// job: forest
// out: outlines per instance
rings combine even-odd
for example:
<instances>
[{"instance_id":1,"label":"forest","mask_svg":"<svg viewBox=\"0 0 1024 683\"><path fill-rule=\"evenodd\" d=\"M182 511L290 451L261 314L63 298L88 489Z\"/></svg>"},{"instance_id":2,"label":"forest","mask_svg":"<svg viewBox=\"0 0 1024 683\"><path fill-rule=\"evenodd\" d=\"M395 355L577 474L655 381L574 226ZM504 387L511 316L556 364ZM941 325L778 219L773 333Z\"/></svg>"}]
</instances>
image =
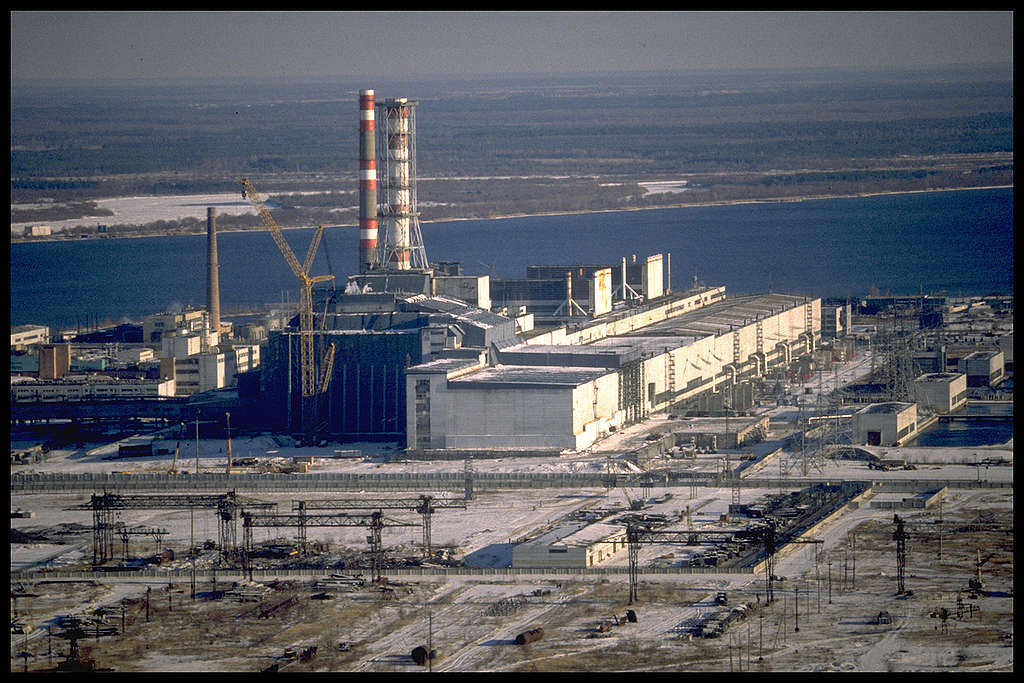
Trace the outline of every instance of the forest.
<instances>
[{"instance_id":1,"label":"forest","mask_svg":"<svg viewBox=\"0 0 1024 683\"><path fill-rule=\"evenodd\" d=\"M417 102L417 155L421 219L640 208L695 203L1004 185L1013 183L1013 77L1007 70L949 68L857 73L836 71L579 75L463 81L454 78L378 85L381 96L406 95ZM337 82L318 86L224 86L64 89L58 95L43 88L11 90L11 222L58 220L86 215L93 200L118 196L236 192L238 178L249 175L280 207L279 223L355 223L357 151L356 92L367 84ZM688 190L680 193L645 193L638 182L686 179ZM186 221L147 226L110 226L115 231L157 232L200 229ZM246 217L224 217L225 227L255 227Z\"/></svg>"}]
</instances>

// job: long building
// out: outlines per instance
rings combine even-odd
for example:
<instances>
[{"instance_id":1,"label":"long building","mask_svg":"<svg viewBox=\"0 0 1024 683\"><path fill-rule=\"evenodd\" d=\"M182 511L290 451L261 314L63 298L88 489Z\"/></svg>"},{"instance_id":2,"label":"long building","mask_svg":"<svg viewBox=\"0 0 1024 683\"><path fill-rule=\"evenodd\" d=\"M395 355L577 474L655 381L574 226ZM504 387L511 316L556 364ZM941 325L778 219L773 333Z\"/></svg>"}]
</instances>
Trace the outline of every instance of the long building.
<instances>
[{"instance_id":1,"label":"long building","mask_svg":"<svg viewBox=\"0 0 1024 683\"><path fill-rule=\"evenodd\" d=\"M820 335L820 300L777 294L724 299L724 289L717 288L722 297L704 304L704 292L681 295L615 320L598 321L588 329L548 336L539 343L524 342L466 359L439 359L406 369L406 445L413 449L585 449L612 431L679 404L692 403L708 393L727 395L738 385L812 351Z\"/></svg>"}]
</instances>

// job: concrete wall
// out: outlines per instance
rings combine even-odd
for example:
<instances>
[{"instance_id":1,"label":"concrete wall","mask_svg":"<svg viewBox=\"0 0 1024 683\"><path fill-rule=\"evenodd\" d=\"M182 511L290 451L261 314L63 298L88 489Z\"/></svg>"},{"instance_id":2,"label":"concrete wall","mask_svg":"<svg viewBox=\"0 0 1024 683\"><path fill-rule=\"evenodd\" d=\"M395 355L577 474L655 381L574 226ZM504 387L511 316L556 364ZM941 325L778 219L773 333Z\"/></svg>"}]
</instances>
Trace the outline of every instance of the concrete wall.
<instances>
[{"instance_id":1,"label":"concrete wall","mask_svg":"<svg viewBox=\"0 0 1024 683\"><path fill-rule=\"evenodd\" d=\"M459 299L485 310L490 310L492 304L490 296L490 283L489 276L435 276L432 280L436 295L447 296Z\"/></svg>"},{"instance_id":2,"label":"concrete wall","mask_svg":"<svg viewBox=\"0 0 1024 683\"><path fill-rule=\"evenodd\" d=\"M453 391L449 388L446 393L450 397L445 443L449 448L505 448L514 447L535 448L539 447L576 448L576 441L572 432L572 387L525 387L520 390L492 390L485 388L464 388Z\"/></svg>"},{"instance_id":3,"label":"concrete wall","mask_svg":"<svg viewBox=\"0 0 1024 683\"><path fill-rule=\"evenodd\" d=\"M949 373L937 373L945 376L936 377L931 375L923 375L915 380L915 392L917 403L936 412L945 413L954 411L966 403L967 378L963 373L948 377Z\"/></svg>"},{"instance_id":4,"label":"concrete wall","mask_svg":"<svg viewBox=\"0 0 1024 683\"><path fill-rule=\"evenodd\" d=\"M621 335L634 331L651 324L693 311L725 298L725 287L717 287L638 312L569 333L565 327L528 339L525 343L546 345L557 344L581 344L590 343L607 337Z\"/></svg>"},{"instance_id":5,"label":"concrete wall","mask_svg":"<svg viewBox=\"0 0 1024 683\"><path fill-rule=\"evenodd\" d=\"M916 404L908 404L904 409L898 412L867 412L867 408L854 415L854 435L857 443L864 444L869 442L869 432L879 432L881 443L877 445L888 446L895 445L897 441L912 433L916 427L917 421L917 415Z\"/></svg>"},{"instance_id":6,"label":"concrete wall","mask_svg":"<svg viewBox=\"0 0 1024 683\"><path fill-rule=\"evenodd\" d=\"M1004 356L1001 350L994 352L974 352L958 361L958 370L967 375L968 386L994 386L1004 379Z\"/></svg>"},{"instance_id":7,"label":"concrete wall","mask_svg":"<svg viewBox=\"0 0 1024 683\"><path fill-rule=\"evenodd\" d=\"M575 443L574 448L578 450L587 448L598 438L608 433L611 426L621 426L621 417L618 410L618 399L619 379L617 374L611 373L575 388L572 393L572 407L571 424Z\"/></svg>"},{"instance_id":8,"label":"concrete wall","mask_svg":"<svg viewBox=\"0 0 1024 683\"><path fill-rule=\"evenodd\" d=\"M553 448L586 449L613 427L620 427L624 418L618 408L619 371L610 369L606 375L574 387L545 387L533 385L451 389L439 376L430 380L429 412L430 436L429 445L415 433L416 382L406 381L406 437L410 448ZM665 410L678 401L690 399L710 390L732 386L735 373L727 372L734 362L737 338L741 369L753 367L763 372L786 360L777 347L778 342L793 344L807 331L806 304L756 319L739 316L732 332L707 336L681 347L677 338L666 337L666 351L643 360L642 410L644 414ZM699 308L716 293L705 292L672 304ZM817 333L820 323L820 300L810 301L812 330ZM665 306L654 315L661 320L671 316ZM758 355L758 324L761 328L760 360L752 361ZM413 367L409 374L420 376Z\"/></svg>"}]
</instances>

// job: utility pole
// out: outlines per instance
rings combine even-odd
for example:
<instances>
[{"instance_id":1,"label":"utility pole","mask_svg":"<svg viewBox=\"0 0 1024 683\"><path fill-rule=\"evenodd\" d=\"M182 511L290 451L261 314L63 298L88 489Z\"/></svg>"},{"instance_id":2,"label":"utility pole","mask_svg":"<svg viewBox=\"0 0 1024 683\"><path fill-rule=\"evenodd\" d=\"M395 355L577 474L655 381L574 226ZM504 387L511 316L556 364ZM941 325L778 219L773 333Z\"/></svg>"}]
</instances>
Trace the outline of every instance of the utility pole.
<instances>
[{"instance_id":1,"label":"utility pole","mask_svg":"<svg viewBox=\"0 0 1024 683\"><path fill-rule=\"evenodd\" d=\"M758 662L763 662L763 624L764 616L763 611L759 611L759 655Z\"/></svg>"},{"instance_id":2,"label":"utility pole","mask_svg":"<svg viewBox=\"0 0 1024 683\"><path fill-rule=\"evenodd\" d=\"M819 568L820 553L817 545L814 546L815 554L815 581L817 589L817 613L820 614L821 582Z\"/></svg>"},{"instance_id":3,"label":"utility pole","mask_svg":"<svg viewBox=\"0 0 1024 683\"><path fill-rule=\"evenodd\" d=\"M828 604L832 604L832 574L831 570L832 566L832 560L830 555L827 563L828 569Z\"/></svg>"},{"instance_id":4,"label":"utility pole","mask_svg":"<svg viewBox=\"0 0 1024 683\"><path fill-rule=\"evenodd\" d=\"M850 539L851 549L852 568L851 569L851 589L855 590L856 561L855 544L855 535L851 533Z\"/></svg>"},{"instance_id":5,"label":"utility pole","mask_svg":"<svg viewBox=\"0 0 1024 683\"><path fill-rule=\"evenodd\" d=\"M199 446L199 411L197 411L196 414L195 429L196 427L196 474L199 475L200 473Z\"/></svg>"},{"instance_id":6,"label":"utility pole","mask_svg":"<svg viewBox=\"0 0 1024 683\"><path fill-rule=\"evenodd\" d=\"M227 451L226 472L227 476L231 474L232 459L230 427L230 412L225 413L226 420L227 442Z\"/></svg>"},{"instance_id":7,"label":"utility pole","mask_svg":"<svg viewBox=\"0 0 1024 683\"><path fill-rule=\"evenodd\" d=\"M196 565L194 533L194 507L190 507L190 541L189 554L191 558L190 587L191 599L194 601L196 597Z\"/></svg>"},{"instance_id":8,"label":"utility pole","mask_svg":"<svg viewBox=\"0 0 1024 683\"><path fill-rule=\"evenodd\" d=\"M794 589L794 605L795 623L795 627L794 631L799 633L799 622L798 599L799 589Z\"/></svg>"}]
</instances>

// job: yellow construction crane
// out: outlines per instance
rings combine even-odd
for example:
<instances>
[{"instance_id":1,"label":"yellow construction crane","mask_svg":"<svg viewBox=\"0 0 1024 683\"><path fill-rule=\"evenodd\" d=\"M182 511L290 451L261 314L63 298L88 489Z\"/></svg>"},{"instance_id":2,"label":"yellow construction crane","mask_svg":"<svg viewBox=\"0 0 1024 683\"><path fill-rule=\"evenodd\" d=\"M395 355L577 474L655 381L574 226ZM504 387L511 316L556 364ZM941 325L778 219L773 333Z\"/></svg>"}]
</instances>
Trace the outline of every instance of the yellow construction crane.
<instances>
[{"instance_id":1,"label":"yellow construction crane","mask_svg":"<svg viewBox=\"0 0 1024 683\"><path fill-rule=\"evenodd\" d=\"M334 275L309 276L309 272L317 249L323 233L323 226L318 226L306 255L304 263L300 264L293 251L284 238L281 228L276 223L248 178L241 179L243 197L253 204L282 254L300 283L300 349L302 416L301 430L307 443L313 439L316 422L315 410L316 386L313 345L312 287L314 283L332 280Z\"/></svg>"}]
</instances>

